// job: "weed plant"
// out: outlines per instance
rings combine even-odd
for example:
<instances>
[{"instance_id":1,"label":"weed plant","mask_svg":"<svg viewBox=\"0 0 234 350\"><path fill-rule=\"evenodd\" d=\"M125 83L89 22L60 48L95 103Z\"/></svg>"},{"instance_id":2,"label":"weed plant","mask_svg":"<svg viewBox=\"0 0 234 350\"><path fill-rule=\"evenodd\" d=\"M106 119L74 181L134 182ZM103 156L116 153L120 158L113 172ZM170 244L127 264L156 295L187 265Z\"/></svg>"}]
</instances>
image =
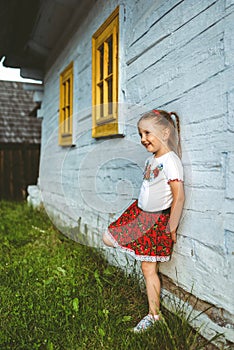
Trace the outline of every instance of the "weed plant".
<instances>
[{"instance_id":1,"label":"weed plant","mask_svg":"<svg viewBox=\"0 0 234 350\"><path fill-rule=\"evenodd\" d=\"M12 203L2 201L0 205L1 275L1 294L0 349L7 350L31 350L35 349L56 350L116 349L153 350L197 350L206 348L206 342L198 337L185 320L164 310L164 320L159 322L148 332L137 335L131 332L132 327L147 313L146 295L142 294L137 279L126 275L121 269L109 265L97 250L77 243L68 239L57 231L43 211L34 210L25 203Z\"/></svg>"}]
</instances>

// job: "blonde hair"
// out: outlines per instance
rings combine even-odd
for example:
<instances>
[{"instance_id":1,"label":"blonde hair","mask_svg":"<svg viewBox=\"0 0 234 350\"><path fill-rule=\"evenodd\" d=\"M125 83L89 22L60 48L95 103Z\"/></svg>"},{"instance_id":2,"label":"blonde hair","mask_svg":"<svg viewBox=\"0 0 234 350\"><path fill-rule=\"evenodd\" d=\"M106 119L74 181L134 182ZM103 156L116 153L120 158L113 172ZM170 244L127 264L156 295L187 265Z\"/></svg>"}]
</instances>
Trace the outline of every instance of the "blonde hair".
<instances>
[{"instance_id":1,"label":"blonde hair","mask_svg":"<svg viewBox=\"0 0 234 350\"><path fill-rule=\"evenodd\" d=\"M160 110L154 109L150 111L143 114L136 125L139 126L139 123L144 120L152 120L154 124L158 126L159 125L163 127L168 128L170 132L168 143L169 148L173 151L181 158L182 153L181 150L180 129L180 122L179 117L176 112L169 112L162 110ZM173 120L172 116L174 116L176 120Z\"/></svg>"}]
</instances>

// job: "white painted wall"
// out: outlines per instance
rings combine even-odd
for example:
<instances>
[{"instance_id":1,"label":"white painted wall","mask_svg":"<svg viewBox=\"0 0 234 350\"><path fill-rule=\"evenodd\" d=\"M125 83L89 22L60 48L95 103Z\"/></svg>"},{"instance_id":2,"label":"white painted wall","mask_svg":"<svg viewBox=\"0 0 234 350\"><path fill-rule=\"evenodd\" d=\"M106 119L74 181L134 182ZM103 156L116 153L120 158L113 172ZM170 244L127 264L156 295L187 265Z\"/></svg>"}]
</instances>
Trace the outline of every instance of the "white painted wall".
<instances>
[{"instance_id":1,"label":"white painted wall","mask_svg":"<svg viewBox=\"0 0 234 350\"><path fill-rule=\"evenodd\" d=\"M233 115L234 99L233 75L234 71L233 42L234 2L230 0L167 1L153 0L102 1L97 2L75 33L46 73L43 106L42 151L39 183L46 208L59 226L58 215L62 224L76 226L79 219L80 229L86 232L90 245L98 245L104 228L138 195L142 169L147 154L141 146L137 135L136 124L140 113L155 107L178 112L181 118L181 130L185 176L186 201L178 239L171 262L160 265L161 272L171 278L187 291L193 290L193 294L223 310L223 314L227 321L234 312L233 294L234 226L234 179L234 148L233 143L234 121ZM120 74L119 95L122 108L121 117L125 124L125 137L117 139L95 140L91 138L91 36L120 3ZM72 60L74 64L74 148L61 148L58 142L59 75ZM230 331L224 327L228 339L234 341ZM75 229L70 235L77 239Z\"/></svg>"}]
</instances>

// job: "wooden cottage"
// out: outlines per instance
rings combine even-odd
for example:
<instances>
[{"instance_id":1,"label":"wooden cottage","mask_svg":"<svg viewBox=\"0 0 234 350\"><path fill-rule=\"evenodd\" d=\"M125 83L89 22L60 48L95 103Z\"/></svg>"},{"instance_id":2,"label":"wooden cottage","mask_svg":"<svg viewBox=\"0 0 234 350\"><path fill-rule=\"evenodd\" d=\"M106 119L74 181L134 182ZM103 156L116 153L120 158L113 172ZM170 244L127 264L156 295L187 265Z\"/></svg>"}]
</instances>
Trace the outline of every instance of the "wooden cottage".
<instances>
[{"instance_id":1,"label":"wooden cottage","mask_svg":"<svg viewBox=\"0 0 234 350\"><path fill-rule=\"evenodd\" d=\"M26 84L21 82L5 81L0 82L0 198L17 200L26 198L27 190L28 185L37 183L39 168L39 160L41 137L41 121L36 116L39 103L33 100L34 91L42 88L35 84Z\"/></svg>"},{"instance_id":2,"label":"wooden cottage","mask_svg":"<svg viewBox=\"0 0 234 350\"><path fill-rule=\"evenodd\" d=\"M177 295L178 300L192 292L197 302L195 306L196 322L209 325L202 332L207 339L217 332L224 333L224 338L219 340L227 345L234 342L233 325L234 305L233 301L234 199L233 165L234 161L233 137L234 125L233 113L234 97L233 75L234 71L233 42L234 2L230 0L183 1L179 0L134 0L82 1L66 0L30 1L24 0L7 9L1 26L6 29L0 40L0 55L6 56L4 65L20 67L22 76L43 79L44 93L40 114L43 118L40 169L38 183L46 210L58 227L71 237L91 245L102 246L101 235L108 223L137 198L145 159L148 155L141 146L137 132L136 123L141 113L154 108L177 111L180 116L186 196L184 211L172 260L167 264L160 266L164 296ZM115 251L114 256L121 266L126 266L126 257ZM7 24L12 19L13 30L9 31ZM5 45L8 34L13 45ZM113 261L110 250L106 250L107 257ZM21 20L25 25L19 26Z\"/></svg>"}]
</instances>

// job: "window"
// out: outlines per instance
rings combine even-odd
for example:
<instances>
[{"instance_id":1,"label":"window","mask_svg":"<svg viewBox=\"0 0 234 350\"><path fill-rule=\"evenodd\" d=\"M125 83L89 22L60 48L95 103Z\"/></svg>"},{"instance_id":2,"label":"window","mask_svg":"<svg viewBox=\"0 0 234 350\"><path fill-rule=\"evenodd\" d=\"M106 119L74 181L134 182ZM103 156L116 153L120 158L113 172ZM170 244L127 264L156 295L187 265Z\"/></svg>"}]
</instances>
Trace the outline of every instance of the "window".
<instances>
[{"instance_id":1,"label":"window","mask_svg":"<svg viewBox=\"0 0 234 350\"><path fill-rule=\"evenodd\" d=\"M93 63L92 74L92 89L93 121L92 136L96 138L105 136L118 134L118 42L119 20L119 9L117 8L98 30L93 36L92 43L92 57Z\"/></svg>"},{"instance_id":2,"label":"window","mask_svg":"<svg viewBox=\"0 0 234 350\"><path fill-rule=\"evenodd\" d=\"M67 146L72 145L72 125L73 103L73 63L71 63L63 72L60 76L60 100L59 123L59 144L62 146Z\"/></svg>"}]
</instances>

